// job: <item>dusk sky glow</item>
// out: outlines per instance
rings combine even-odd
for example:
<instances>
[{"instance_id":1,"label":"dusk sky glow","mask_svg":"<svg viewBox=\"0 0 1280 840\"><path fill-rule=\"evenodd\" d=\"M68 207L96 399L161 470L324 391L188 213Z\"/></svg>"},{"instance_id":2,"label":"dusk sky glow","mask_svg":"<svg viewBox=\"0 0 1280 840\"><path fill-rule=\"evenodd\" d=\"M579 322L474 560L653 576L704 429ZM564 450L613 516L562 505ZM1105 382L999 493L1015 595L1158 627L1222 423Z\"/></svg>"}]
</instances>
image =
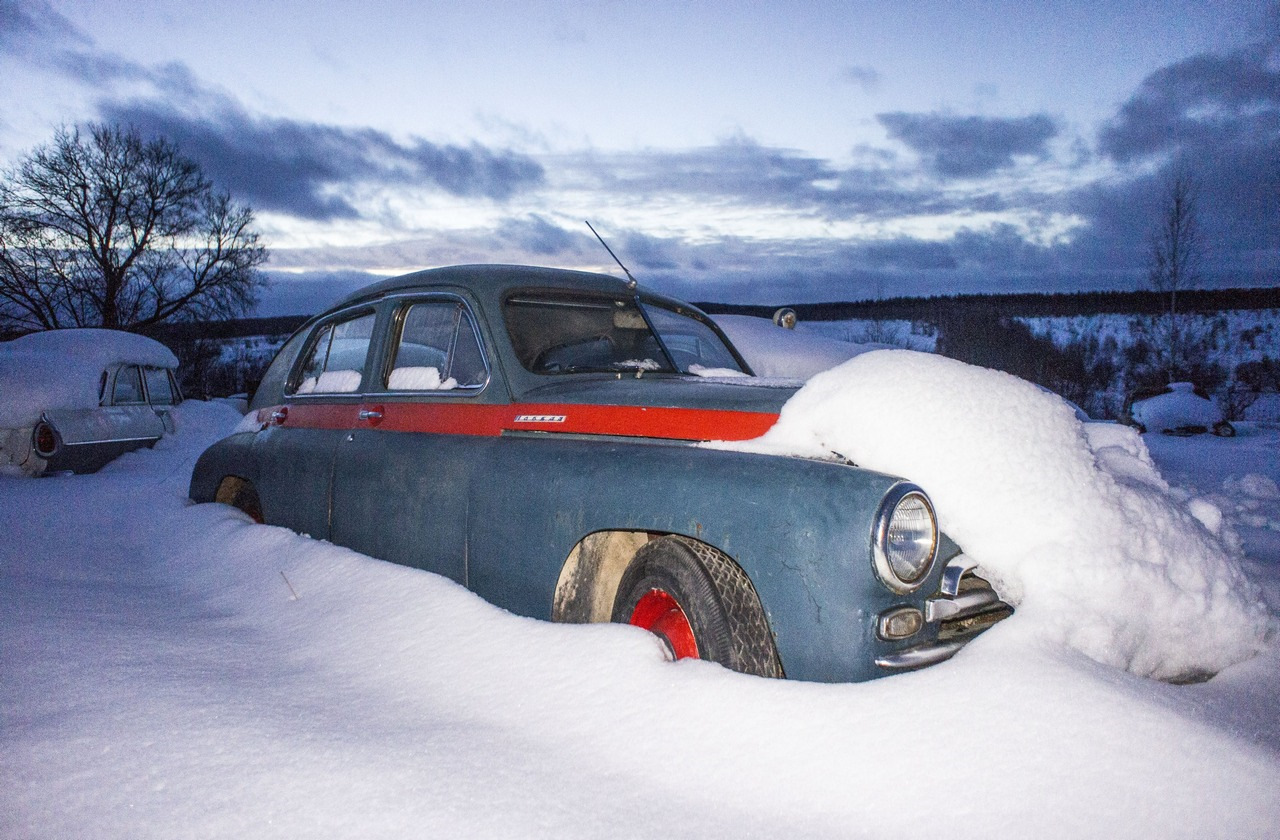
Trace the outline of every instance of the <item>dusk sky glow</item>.
<instances>
[{"instance_id":1,"label":"dusk sky glow","mask_svg":"<svg viewBox=\"0 0 1280 840\"><path fill-rule=\"evenodd\" d=\"M1204 286L1276 285L1280 265L1280 7L1252 0L1128 0L1110 3L748 2L209 2L166 0L0 0L0 165L9 166L61 126L107 119L171 138L221 186L256 209L275 280L264 313L315 311L369 276L462 262L518 262L618 272L582 222L590 218L642 282L696 300L771 303L979 291L1042 291L1140 287L1161 187L1178 166L1197 180L1207 252Z\"/></svg>"}]
</instances>

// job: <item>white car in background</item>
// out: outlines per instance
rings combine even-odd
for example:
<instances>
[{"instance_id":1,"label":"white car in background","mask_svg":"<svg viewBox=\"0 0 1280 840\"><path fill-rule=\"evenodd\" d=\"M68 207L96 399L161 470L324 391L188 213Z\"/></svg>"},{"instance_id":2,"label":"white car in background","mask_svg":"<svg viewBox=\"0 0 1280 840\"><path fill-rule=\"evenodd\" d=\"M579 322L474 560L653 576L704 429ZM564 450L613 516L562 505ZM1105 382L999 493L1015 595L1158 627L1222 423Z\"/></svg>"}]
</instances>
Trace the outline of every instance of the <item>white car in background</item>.
<instances>
[{"instance_id":1,"label":"white car in background","mask_svg":"<svg viewBox=\"0 0 1280 840\"><path fill-rule=\"evenodd\" d=\"M68 329L34 333L0 344L0 474L36 476L53 472L93 472L125 452L153 444L175 428L170 412L182 399L174 374L179 361L165 345L140 335L107 329Z\"/></svg>"},{"instance_id":2,"label":"white car in background","mask_svg":"<svg viewBox=\"0 0 1280 840\"><path fill-rule=\"evenodd\" d=\"M1143 393L1135 395L1128 414L1131 423L1142 433L1155 432L1177 436L1188 436L1207 432L1226 437L1234 436L1236 430L1224 417L1222 411L1208 396L1197 390L1193 383L1179 382L1167 386L1155 393Z\"/></svg>"}]
</instances>

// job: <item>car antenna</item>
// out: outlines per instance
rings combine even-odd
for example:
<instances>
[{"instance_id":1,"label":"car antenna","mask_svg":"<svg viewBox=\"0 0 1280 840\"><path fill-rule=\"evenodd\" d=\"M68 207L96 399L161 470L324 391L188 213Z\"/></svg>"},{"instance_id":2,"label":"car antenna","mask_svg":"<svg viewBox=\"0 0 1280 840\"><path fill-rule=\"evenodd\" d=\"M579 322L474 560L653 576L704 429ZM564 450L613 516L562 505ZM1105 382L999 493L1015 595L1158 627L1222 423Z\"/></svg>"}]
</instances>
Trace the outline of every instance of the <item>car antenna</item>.
<instances>
[{"instance_id":1,"label":"car antenna","mask_svg":"<svg viewBox=\"0 0 1280 840\"><path fill-rule=\"evenodd\" d=\"M590 221L584 220L587 226L605 248L618 265L622 268L628 279L628 289L634 292L637 288L638 284L636 280L622 262L612 250L602 237L591 224Z\"/></svg>"}]
</instances>

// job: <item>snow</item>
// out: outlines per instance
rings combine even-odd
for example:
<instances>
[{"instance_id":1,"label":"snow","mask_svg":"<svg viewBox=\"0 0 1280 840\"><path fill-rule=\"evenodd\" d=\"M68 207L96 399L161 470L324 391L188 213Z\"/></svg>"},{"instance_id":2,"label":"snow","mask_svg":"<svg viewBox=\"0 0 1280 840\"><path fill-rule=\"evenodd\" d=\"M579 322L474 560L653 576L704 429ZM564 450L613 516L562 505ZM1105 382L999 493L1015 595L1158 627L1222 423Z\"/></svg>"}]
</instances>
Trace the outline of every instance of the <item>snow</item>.
<instances>
[{"instance_id":1,"label":"snow","mask_svg":"<svg viewBox=\"0 0 1280 840\"><path fill-rule=\"evenodd\" d=\"M411 366L397 368L392 371L388 380L388 388L394 390L451 390L457 388L457 381L452 377L442 380L438 368L430 366Z\"/></svg>"},{"instance_id":2,"label":"snow","mask_svg":"<svg viewBox=\"0 0 1280 840\"><path fill-rule=\"evenodd\" d=\"M167 368L177 368L178 361L171 351L161 343L137 334L105 329L85 328L32 333L0 344L0 428L20 428L34 426L43 411L54 409L92 408L98 406L101 374L111 365L125 362Z\"/></svg>"},{"instance_id":3,"label":"snow","mask_svg":"<svg viewBox=\"0 0 1280 840\"><path fill-rule=\"evenodd\" d=\"M1223 419L1220 411L1213 402L1194 393L1194 384L1185 382L1171 384L1167 392L1147 399L1135 401L1131 410L1132 417L1149 432L1158 432L1185 427L1202 427L1207 430Z\"/></svg>"},{"instance_id":4,"label":"snow","mask_svg":"<svg viewBox=\"0 0 1280 840\"><path fill-rule=\"evenodd\" d=\"M771 448L815 455L836 452L866 468L909 477L925 489L937 507L940 525L991 578L1005 597L1018 606L1022 623L1103 663L1158 679L1185 680L1215 673L1258 653L1270 620L1258 589L1242 574L1236 535L1221 528L1221 513L1210 501L1182 499L1159 475L1135 430L1115 424L1081 424L1069 403L1012 375L917 351L891 350L865 354L811 379L784 407L779 422L762 439Z\"/></svg>"},{"instance_id":5,"label":"snow","mask_svg":"<svg viewBox=\"0 0 1280 840\"><path fill-rule=\"evenodd\" d=\"M1195 685L1170 685L1097 661L1052 629L1109 606L1097 593L1109 577L1164 593L1145 570L1130 581L1116 556L1092 562L1081 601L1059 602L1050 571L1027 564L1003 570L1024 588L1020 611L940 666L862 684L826 685L760 680L700 662L666 663L655 639L631 627L554 625L510 615L438 576L380 562L279 528L255 525L230 508L185 500L191 467L202 448L241 421L225 404L189 401L176 408L177 433L89 475L0 484L0 836L30 838L324 838L874 837L905 836L1078 838L1273 837L1280 833L1280 653L1272 633L1256 654ZM970 553L986 562L1037 531L1049 556L1066 557L1081 493L1113 538L1102 500L1136 505L1127 515L1144 534L1157 520L1219 579L1280 607L1280 536L1276 430L1246 426L1237 438L1145 438L1173 485L1159 477L1142 439L1118 425L1086 429L1050 397L995 376L870 353L810 383L814 394L851 379L918 432L902 434L922 464L936 448L918 430L947 435L952 455L1009 478L1038 441L1057 482L1022 480L1021 487L1050 499L1019 500L1003 488L987 503L992 534L973 531ZM945 521L970 525L978 505L928 473L914 476L931 492ZM1218 636L1228 596L1210 590L1202 612L1182 610L1187 645L1197 629ZM1222 514L1219 537L1178 509L1178 500L1211 503ZM1128 563L1177 565L1157 539ZM893 382L868 392L875 365L897 378L909 369L925 383ZM804 414L802 401L785 418L793 430ZM850 418L866 414L849 398Z\"/></svg>"},{"instance_id":6,"label":"snow","mask_svg":"<svg viewBox=\"0 0 1280 840\"><path fill-rule=\"evenodd\" d=\"M353 393L357 391L362 378L362 371L349 369L326 370L317 377L308 377L298 386L297 394L320 393Z\"/></svg>"}]
</instances>

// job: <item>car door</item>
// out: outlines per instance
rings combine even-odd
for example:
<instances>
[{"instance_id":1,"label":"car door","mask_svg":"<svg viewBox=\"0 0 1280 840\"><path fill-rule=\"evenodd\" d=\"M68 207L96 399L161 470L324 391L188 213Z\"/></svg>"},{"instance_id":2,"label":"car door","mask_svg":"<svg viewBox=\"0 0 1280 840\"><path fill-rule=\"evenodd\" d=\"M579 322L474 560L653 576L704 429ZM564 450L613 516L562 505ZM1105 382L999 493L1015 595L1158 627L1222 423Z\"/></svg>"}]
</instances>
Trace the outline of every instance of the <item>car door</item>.
<instances>
[{"instance_id":1,"label":"car door","mask_svg":"<svg viewBox=\"0 0 1280 840\"><path fill-rule=\"evenodd\" d=\"M315 325L286 384L284 404L273 408L269 424L255 436L253 445L258 466L256 485L265 520L320 539L329 539L329 499L335 447L355 424L362 398L361 389L369 363L378 314L371 306L343 311Z\"/></svg>"},{"instance_id":2,"label":"car door","mask_svg":"<svg viewBox=\"0 0 1280 840\"><path fill-rule=\"evenodd\" d=\"M146 366L141 368L148 401L153 412L159 420L164 433L172 434L177 430L171 411L182 400L170 370L163 368Z\"/></svg>"},{"instance_id":3,"label":"car door","mask_svg":"<svg viewBox=\"0 0 1280 840\"><path fill-rule=\"evenodd\" d=\"M416 297L397 302L390 315L386 349L378 376L366 395L354 427L338 445L332 492L332 541L379 558L432 571L466 584L466 539L469 492L475 468L490 440L480 434L485 407L482 397L489 380L489 368L472 312L461 299L450 296Z\"/></svg>"}]
</instances>

